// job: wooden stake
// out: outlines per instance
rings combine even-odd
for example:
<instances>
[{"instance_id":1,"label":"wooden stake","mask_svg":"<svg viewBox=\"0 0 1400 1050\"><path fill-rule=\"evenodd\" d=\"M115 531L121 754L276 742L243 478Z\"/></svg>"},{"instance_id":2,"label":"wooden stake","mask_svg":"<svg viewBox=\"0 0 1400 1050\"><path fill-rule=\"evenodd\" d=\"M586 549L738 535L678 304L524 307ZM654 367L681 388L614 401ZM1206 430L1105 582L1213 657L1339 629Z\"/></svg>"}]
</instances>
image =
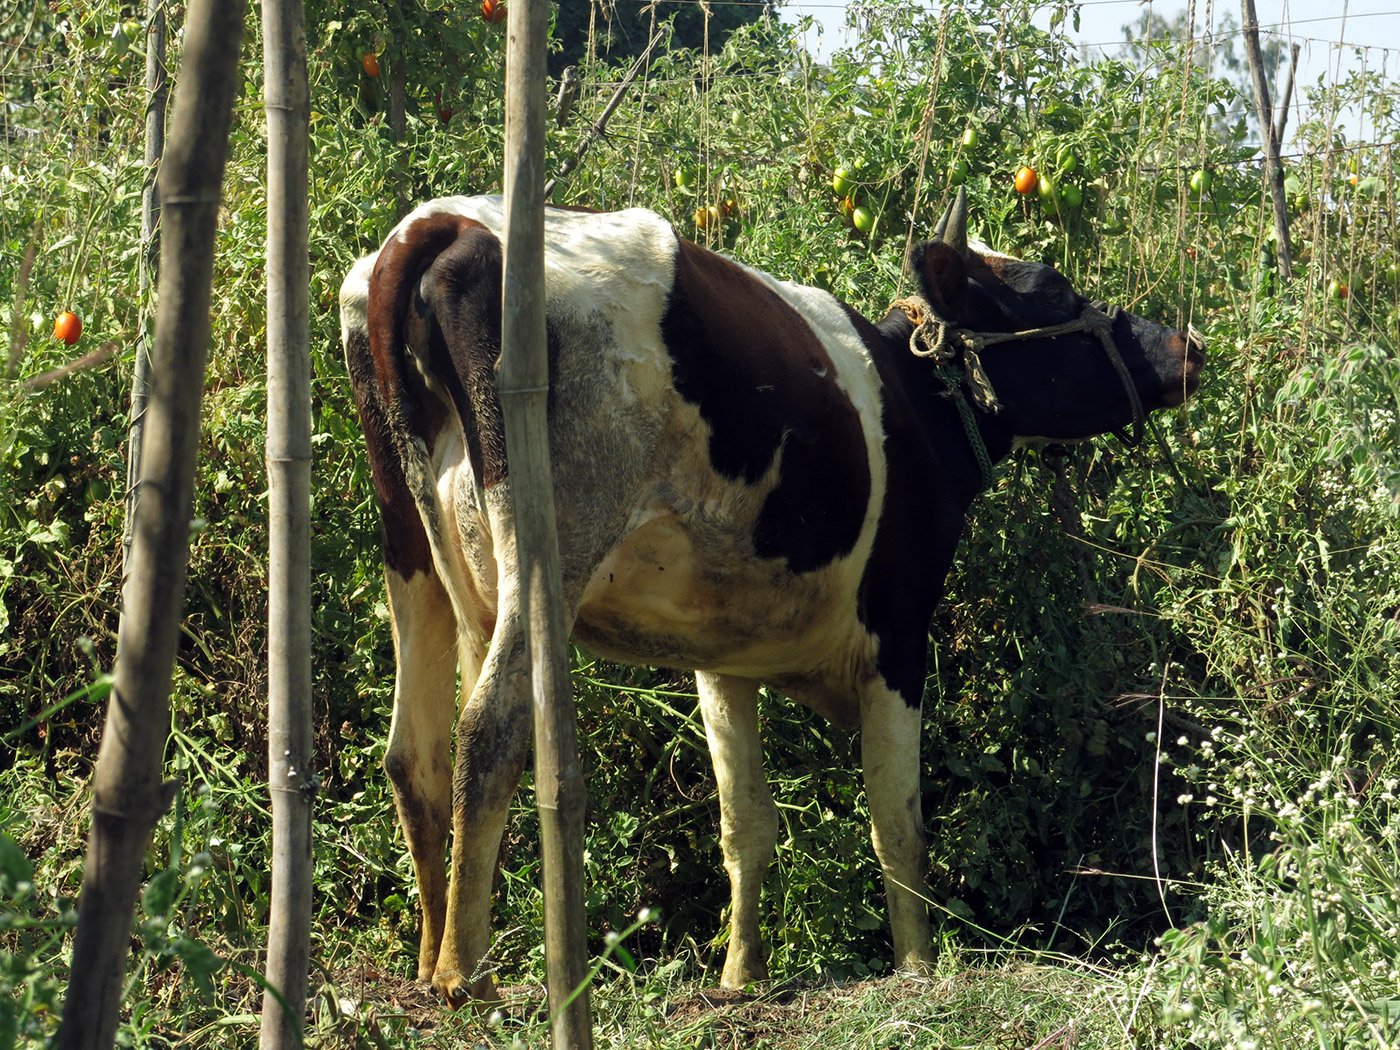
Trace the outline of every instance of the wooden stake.
<instances>
[{"instance_id":1,"label":"wooden stake","mask_svg":"<svg viewBox=\"0 0 1400 1050\"><path fill-rule=\"evenodd\" d=\"M569 678L568 633L561 583L557 528L546 426L548 376L544 292L544 149L546 98L545 42L549 0L512 0L507 31L505 198L507 233L504 261L503 334L498 380L504 416L521 585L522 614L528 628L535 729L535 782L541 829L547 981L553 1043L556 1050L591 1050L592 1038L588 990L582 854L584 799Z\"/></svg>"},{"instance_id":2,"label":"wooden stake","mask_svg":"<svg viewBox=\"0 0 1400 1050\"><path fill-rule=\"evenodd\" d=\"M261 1034L262 1050L289 1050L302 1044L309 961L312 902L312 811L318 783L314 770L311 683L310 531L311 417L309 333L308 174L309 98L303 0L262 0L268 154L267 315L268 426L266 445L269 499L268 700L269 785L273 820L271 897Z\"/></svg>"},{"instance_id":3,"label":"wooden stake","mask_svg":"<svg viewBox=\"0 0 1400 1050\"><path fill-rule=\"evenodd\" d=\"M592 144L603 135L608 121L621 102L626 93L650 59L651 53L664 34L658 30L643 51L634 61L600 115L580 141L573 155L560 163L558 175L547 182L543 190L545 200L551 199L559 180L572 172L578 165Z\"/></svg>"},{"instance_id":4,"label":"wooden stake","mask_svg":"<svg viewBox=\"0 0 1400 1050\"><path fill-rule=\"evenodd\" d=\"M1277 244L1277 257L1280 274L1286 281L1292 277L1291 246L1289 240L1289 223L1283 172L1275 129L1269 90L1263 64L1259 40L1259 27L1254 0L1241 0L1243 19L1242 33L1256 96L1256 104L1265 159L1265 177L1272 197Z\"/></svg>"},{"instance_id":5,"label":"wooden stake","mask_svg":"<svg viewBox=\"0 0 1400 1050\"><path fill-rule=\"evenodd\" d=\"M125 961L130 949L132 913L152 828L168 807L175 786L163 782L163 754L169 728L169 696L185 588L201 398L210 328L210 306L215 234L235 93L245 5L242 0L193 0L187 14L184 55L167 154L159 179L166 265L161 274L152 376L141 467L142 496L137 513L118 634L115 676L93 779L92 819L64 1015L56 1041L63 1050L105 1050L114 1044Z\"/></svg>"},{"instance_id":6,"label":"wooden stake","mask_svg":"<svg viewBox=\"0 0 1400 1050\"><path fill-rule=\"evenodd\" d=\"M158 276L160 249L159 230L160 208L156 182L165 146L165 128L169 87L166 65L167 24L165 0L149 0L147 9L145 78L146 108L141 240L142 248L138 273L139 327L132 382L128 438L127 479L123 533L123 579L129 559L139 490L138 486L146 407L149 397L151 343L150 339L151 319L154 314L151 289Z\"/></svg>"}]
</instances>

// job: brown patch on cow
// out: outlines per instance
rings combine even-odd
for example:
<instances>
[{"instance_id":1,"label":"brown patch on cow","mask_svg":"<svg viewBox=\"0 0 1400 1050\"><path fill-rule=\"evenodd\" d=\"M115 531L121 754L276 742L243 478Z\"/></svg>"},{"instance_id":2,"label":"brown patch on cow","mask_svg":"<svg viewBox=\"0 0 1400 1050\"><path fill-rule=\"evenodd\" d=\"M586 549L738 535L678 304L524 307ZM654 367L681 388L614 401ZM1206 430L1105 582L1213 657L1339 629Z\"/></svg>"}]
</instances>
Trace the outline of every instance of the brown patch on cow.
<instances>
[{"instance_id":1,"label":"brown patch on cow","mask_svg":"<svg viewBox=\"0 0 1400 1050\"><path fill-rule=\"evenodd\" d=\"M349 376L368 452L374 489L380 513L384 562L388 568L406 579L417 573L433 571L432 557L426 532L406 482L398 451L376 381L368 337L364 330L352 329L347 332L345 348ZM419 424L427 433L433 433L440 422L429 415L419 416Z\"/></svg>"},{"instance_id":2,"label":"brown patch on cow","mask_svg":"<svg viewBox=\"0 0 1400 1050\"><path fill-rule=\"evenodd\" d=\"M767 476L775 458L781 455L777 484L769 493L753 527L753 548L760 558L783 558L792 572L811 572L852 551L860 535L871 490L868 456L859 413L837 381L835 364L805 319L774 290L736 264L680 238L674 285L662 323L662 334L672 361L673 382L680 395L696 406L710 430L709 459L717 475L755 485Z\"/></svg>"}]
</instances>

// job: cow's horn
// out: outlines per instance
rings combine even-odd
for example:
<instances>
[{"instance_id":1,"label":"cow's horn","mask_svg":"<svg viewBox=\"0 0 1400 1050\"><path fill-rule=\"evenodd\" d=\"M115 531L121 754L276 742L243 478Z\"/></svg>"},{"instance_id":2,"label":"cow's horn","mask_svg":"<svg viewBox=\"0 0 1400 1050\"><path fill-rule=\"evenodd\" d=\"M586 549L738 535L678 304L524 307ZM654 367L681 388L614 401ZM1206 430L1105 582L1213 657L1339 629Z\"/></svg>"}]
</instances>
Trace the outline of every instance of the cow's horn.
<instances>
[{"instance_id":1,"label":"cow's horn","mask_svg":"<svg viewBox=\"0 0 1400 1050\"><path fill-rule=\"evenodd\" d=\"M967 223L967 200L965 187L959 187L957 194L935 231L935 236L944 243L955 249L961 254L966 254L968 250Z\"/></svg>"}]
</instances>

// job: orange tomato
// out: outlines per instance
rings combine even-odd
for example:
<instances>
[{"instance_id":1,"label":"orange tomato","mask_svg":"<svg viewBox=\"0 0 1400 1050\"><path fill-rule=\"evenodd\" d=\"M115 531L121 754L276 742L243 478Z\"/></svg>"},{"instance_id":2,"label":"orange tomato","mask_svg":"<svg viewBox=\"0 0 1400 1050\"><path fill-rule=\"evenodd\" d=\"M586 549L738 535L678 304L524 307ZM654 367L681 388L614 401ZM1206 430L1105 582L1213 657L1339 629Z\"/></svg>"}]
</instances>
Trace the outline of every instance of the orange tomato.
<instances>
[{"instance_id":1,"label":"orange tomato","mask_svg":"<svg viewBox=\"0 0 1400 1050\"><path fill-rule=\"evenodd\" d=\"M697 228L702 229L719 226L723 219L723 215L718 207L712 205L705 207L697 208L694 214L694 221Z\"/></svg>"},{"instance_id":2,"label":"orange tomato","mask_svg":"<svg viewBox=\"0 0 1400 1050\"><path fill-rule=\"evenodd\" d=\"M361 63L364 74L371 78L376 78L380 76L380 65L377 55L372 51L367 51L361 55Z\"/></svg>"},{"instance_id":3,"label":"orange tomato","mask_svg":"<svg viewBox=\"0 0 1400 1050\"><path fill-rule=\"evenodd\" d=\"M481 7L482 18L489 23L495 24L500 22L506 17L506 11L502 0L482 0Z\"/></svg>"},{"instance_id":4,"label":"orange tomato","mask_svg":"<svg viewBox=\"0 0 1400 1050\"><path fill-rule=\"evenodd\" d=\"M1014 177L1014 185L1017 192L1024 195L1036 192L1039 186L1040 180L1039 174L1034 168L1027 165L1022 165L1016 171Z\"/></svg>"},{"instance_id":5,"label":"orange tomato","mask_svg":"<svg viewBox=\"0 0 1400 1050\"><path fill-rule=\"evenodd\" d=\"M58 315L55 322L53 334L55 339L58 339L71 346L79 340L82 330L82 324L80 319L73 311L64 311Z\"/></svg>"}]
</instances>

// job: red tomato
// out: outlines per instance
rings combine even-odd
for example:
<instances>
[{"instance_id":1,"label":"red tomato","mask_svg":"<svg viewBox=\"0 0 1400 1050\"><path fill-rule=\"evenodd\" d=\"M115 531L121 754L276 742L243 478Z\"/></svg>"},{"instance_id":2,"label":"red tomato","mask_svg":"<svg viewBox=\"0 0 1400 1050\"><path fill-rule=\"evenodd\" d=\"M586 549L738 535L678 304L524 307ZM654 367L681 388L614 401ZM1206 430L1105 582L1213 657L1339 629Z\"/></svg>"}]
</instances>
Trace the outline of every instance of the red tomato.
<instances>
[{"instance_id":1,"label":"red tomato","mask_svg":"<svg viewBox=\"0 0 1400 1050\"><path fill-rule=\"evenodd\" d=\"M53 334L55 339L61 340L66 344L71 346L79 340L82 330L82 324L80 318L71 311L66 311L59 314L55 322Z\"/></svg>"},{"instance_id":2,"label":"red tomato","mask_svg":"<svg viewBox=\"0 0 1400 1050\"><path fill-rule=\"evenodd\" d=\"M495 24L500 22L506 17L506 11L502 0L482 0L481 7L482 18L489 23Z\"/></svg>"},{"instance_id":3,"label":"red tomato","mask_svg":"<svg viewBox=\"0 0 1400 1050\"><path fill-rule=\"evenodd\" d=\"M1016 170L1014 177L1014 185L1017 192L1026 195L1037 191L1040 181L1039 173L1033 168L1027 165L1023 165Z\"/></svg>"},{"instance_id":4,"label":"red tomato","mask_svg":"<svg viewBox=\"0 0 1400 1050\"><path fill-rule=\"evenodd\" d=\"M373 78L379 77L381 71L379 61L377 56L373 51L368 51L362 54L361 61L362 68L366 76Z\"/></svg>"}]
</instances>

